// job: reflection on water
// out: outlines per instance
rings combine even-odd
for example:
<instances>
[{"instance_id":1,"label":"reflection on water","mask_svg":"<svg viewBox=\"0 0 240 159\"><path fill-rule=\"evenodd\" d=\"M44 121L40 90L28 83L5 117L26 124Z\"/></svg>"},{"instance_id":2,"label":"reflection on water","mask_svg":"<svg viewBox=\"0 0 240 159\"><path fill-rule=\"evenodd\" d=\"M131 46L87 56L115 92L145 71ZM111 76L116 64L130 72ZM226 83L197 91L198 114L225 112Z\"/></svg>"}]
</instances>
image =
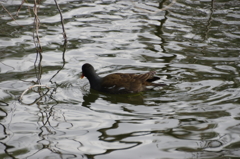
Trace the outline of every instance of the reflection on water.
<instances>
[{"instance_id":1,"label":"reflection on water","mask_svg":"<svg viewBox=\"0 0 240 159\"><path fill-rule=\"evenodd\" d=\"M114 104L122 103L126 103L136 105L143 105L144 103L144 97L141 93L137 94L134 94L118 95L100 94L99 92L92 90L89 91L92 92L88 94L83 96L83 101L82 106L89 106L93 103L95 103L98 98L100 98Z\"/></svg>"},{"instance_id":2,"label":"reflection on water","mask_svg":"<svg viewBox=\"0 0 240 159\"><path fill-rule=\"evenodd\" d=\"M153 0L145 2L115 1L76 1L58 1L60 7L63 14L68 41L64 44L59 13L53 1L42 1L38 13L41 24L38 30L43 54L36 54L36 48L33 41L33 18L28 9L32 7L32 2L25 2L14 21L3 8L0 12L1 32L0 47L0 158L110 158L235 158L239 158L240 127L239 90L240 81L239 72L239 28L239 1L186 1L178 0L166 11L158 11L171 3L166 0L158 2ZM87 62L91 63L100 75L104 76L110 73L142 73L152 70L156 71L162 82L167 83L166 87L137 94L123 95L115 95L103 94L90 89L87 79L80 80L81 65ZM15 13L22 1L5 1L3 4L10 13ZM19 96L28 88L36 84L44 86L32 88L23 95L22 103L18 102ZM49 87L48 93L44 85Z\"/></svg>"}]
</instances>

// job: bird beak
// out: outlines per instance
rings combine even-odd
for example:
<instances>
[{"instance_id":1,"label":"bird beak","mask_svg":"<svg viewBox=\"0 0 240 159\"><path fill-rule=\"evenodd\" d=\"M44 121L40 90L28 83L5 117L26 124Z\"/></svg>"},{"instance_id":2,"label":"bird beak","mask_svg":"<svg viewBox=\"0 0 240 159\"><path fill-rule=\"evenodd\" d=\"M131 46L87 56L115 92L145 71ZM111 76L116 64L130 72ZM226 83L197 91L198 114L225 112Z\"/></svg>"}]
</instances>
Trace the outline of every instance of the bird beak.
<instances>
[{"instance_id":1,"label":"bird beak","mask_svg":"<svg viewBox=\"0 0 240 159\"><path fill-rule=\"evenodd\" d=\"M82 73L80 77L82 80L84 78L84 74Z\"/></svg>"}]
</instances>

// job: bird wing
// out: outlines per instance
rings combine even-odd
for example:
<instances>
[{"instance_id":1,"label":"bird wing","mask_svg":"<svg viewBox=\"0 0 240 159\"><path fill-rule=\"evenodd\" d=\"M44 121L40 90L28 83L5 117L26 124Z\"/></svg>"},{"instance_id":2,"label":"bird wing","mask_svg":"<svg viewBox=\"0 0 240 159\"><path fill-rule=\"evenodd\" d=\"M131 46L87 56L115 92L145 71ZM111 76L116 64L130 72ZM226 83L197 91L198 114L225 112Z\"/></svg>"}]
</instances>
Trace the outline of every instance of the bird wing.
<instances>
[{"instance_id":1,"label":"bird wing","mask_svg":"<svg viewBox=\"0 0 240 159\"><path fill-rule=\"evenodd\" d=\"M153 78L156 73L155 71L150 71L150 72L143 74L131 74L133 75L132 79L133 78L137 80L141 80L140 81L144 82L148 80Z\"/></svg>"},{"instance_id":2,"label":"bird wing","mask_svg":"<svg viewBox=\"0 0 240 159\"><path fill-rule=\"evenodd\" d=\"M105 91L116 92L139 92L144 90L148 79L152 79L154 77L155 73L156 72L152 71L144 74L129 74L117 73L108 75L102 79L102 87Z\"/></svg>"}]
</instances>

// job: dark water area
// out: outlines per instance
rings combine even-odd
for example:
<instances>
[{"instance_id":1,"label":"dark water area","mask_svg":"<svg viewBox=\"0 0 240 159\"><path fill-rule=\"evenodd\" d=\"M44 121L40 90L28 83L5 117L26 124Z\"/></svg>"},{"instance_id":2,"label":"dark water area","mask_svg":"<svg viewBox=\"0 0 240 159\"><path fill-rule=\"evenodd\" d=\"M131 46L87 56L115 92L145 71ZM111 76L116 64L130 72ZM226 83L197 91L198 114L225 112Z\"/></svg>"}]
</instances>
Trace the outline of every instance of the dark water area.
<instances>
[{"instance_id":1,"label":"dark water area","mask_svg":"<svg viewBox=\"0 0 240 159\"><path fill-rule=\"evenodd\" d=\"M0 159L17 158L26 158L30 159L43 158L85 158L103 159L150 158L172 159L179 158L226 158L231 159L240 157L240 78L239 74L240 60L240 0L223 0L219 1L209 0L178 0L173 4L169 1L134 1L86 0L82 1L66 0L57 1L62 12L67 36L67 42L65 46L60 16L54 1L42 1L38 7L38 16L40 23L38 33L42 50L42 58L36 51L37 43L34 42L33 34L35 30L33 9L34 1L25 2L18 13L18 17L15 16L21 3L19 0L12 1L1 1L0 12L0 153ZM89 89L89 84L86 78L80 80L81 66L85 63L91 63L101 76L116 72L129 73L144 73L151 70L156 71L162 82L167 84L167 86L139 94L121 95L112 95L100 93ZM32 86L37 84L49 87L35 87L25 93L20 103L18 100L22 93ZM14 16L14 21L6 11L3 6ZM168 9L160 10L170 5Z\"/></svg>"}]
</instances>

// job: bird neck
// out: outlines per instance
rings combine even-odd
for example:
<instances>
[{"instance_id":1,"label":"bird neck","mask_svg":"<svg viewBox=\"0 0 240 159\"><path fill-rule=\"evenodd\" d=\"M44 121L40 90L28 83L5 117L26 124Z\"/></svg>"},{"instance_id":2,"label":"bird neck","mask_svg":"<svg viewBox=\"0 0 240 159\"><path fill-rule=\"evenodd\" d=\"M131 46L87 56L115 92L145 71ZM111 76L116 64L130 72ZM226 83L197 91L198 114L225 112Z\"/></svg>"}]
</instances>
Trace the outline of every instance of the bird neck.
<instances>
[{"instance_id":1,"label":"bird neck","mask_svg":"<svg viewBox=\"0 0 240 159\"><path fill-rule=\"evenodd\" d=\"M93 73L90 77L87 77L90 83L91 88L97 90L99 90L101 86L100 84L102 79L103 78L99 77L94 71L94 75Z\"/></svg>"}]
</instances>

